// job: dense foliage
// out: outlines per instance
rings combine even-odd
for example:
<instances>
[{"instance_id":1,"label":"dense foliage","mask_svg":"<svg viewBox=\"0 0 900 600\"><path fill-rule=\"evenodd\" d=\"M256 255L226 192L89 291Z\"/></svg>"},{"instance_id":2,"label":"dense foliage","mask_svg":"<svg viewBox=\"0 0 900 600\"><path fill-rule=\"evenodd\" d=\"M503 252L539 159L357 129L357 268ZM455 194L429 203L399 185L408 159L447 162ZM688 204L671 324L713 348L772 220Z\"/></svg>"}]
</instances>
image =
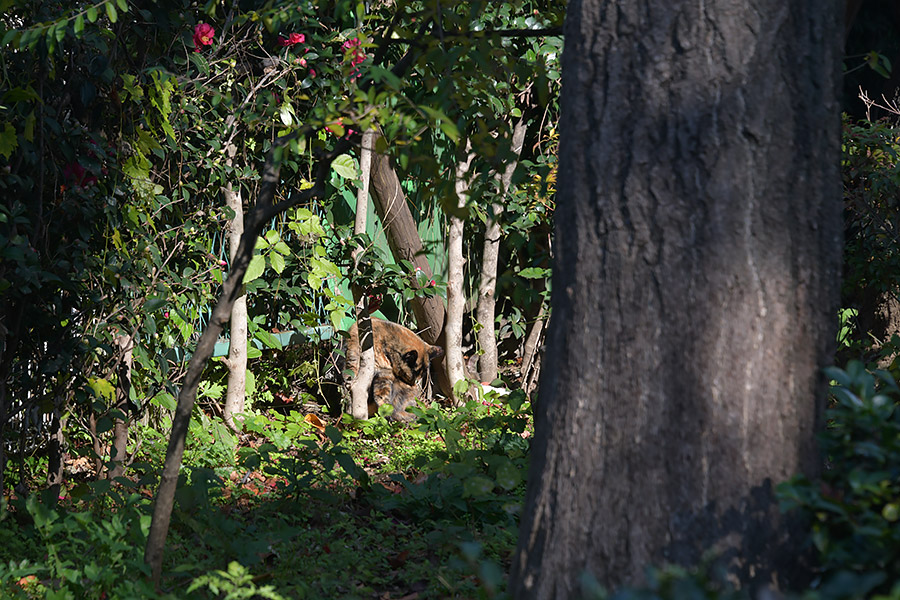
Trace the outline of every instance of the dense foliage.
<instances>
[{"instance_id":1,"label":"dense foliage","mask_svg":"<svg viewBox=\"0 0 900 600\"><path fill-rule=\"evenodd\" d=\"M531 437L530 403L519 377L522 341L547 304L555 157L561 3L549 1L320 3L115 0L70 3L1 1L0 164L0 484L0 596L21 598L126 597L499 597L514 545ZM780 489L785 508L804 511L811 523L809 543L820 559L813 597L900 597L898 374L890 318L875 331L872 295L888 300L899 290L897 131L891 124L846 121L843 134L846 227L843 356L863 359L828 373L836 383L821 444L827 461L822 480L796 479ZM489 210L500 194L494 175L511 157L511 120L524 115L531 124L513 188L505 197L497 324L506 363L499 393L474 386L471 400L457 411L424 405L414 428L400 428L379 416L360 423L322 409L334 331L348 325L354 285L384 296L383 315L408 322L407 302L417 295L443 295L446 283L443 238L446 212L467 215L467 261L475 263ZM189 355L230 265L224 234L234 213L224 205L223 189L236 189L252 207L265 161L283 146L276 203L288 205L322 178L321 195L289 208L267 224L244 280L250 301L249 407L239 436L227 429L220 419L226 369L215 363L207 371L190 429L162 590L152 588L143 559L153 489L165 451L174 403ZM354 239L360 132L375 125L384 136L378 150L393 154L435 273L433 282L390 253L379 221ZM649 590L621 592L618 597L740 597L715 568L654 570ZM118 420L130 423L127 476L106 480L111 429ZM476 152L468 204L457 209L451 173L467 142ZM121 387L122 336L135 340L132 386ZM582 586L587 598L608 596L586 573ZM321 175L319 158L342 144L344 149ZM477 274L470 271L465 288L473 298ZM350 257L357 243L367 249L361 260ZM127 411L115 396L127 388Z\"/></svg>"}]
</instances>

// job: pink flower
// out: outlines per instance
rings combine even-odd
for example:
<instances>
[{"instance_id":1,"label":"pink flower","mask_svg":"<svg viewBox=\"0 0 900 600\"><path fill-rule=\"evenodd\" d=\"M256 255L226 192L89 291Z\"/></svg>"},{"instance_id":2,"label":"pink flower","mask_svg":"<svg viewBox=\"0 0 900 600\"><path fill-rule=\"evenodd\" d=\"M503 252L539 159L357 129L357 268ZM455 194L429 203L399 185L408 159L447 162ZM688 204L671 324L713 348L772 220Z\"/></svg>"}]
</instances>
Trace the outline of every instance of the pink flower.
<instances>
[{"instance_id":1,"label":"pink flower","mask_svg":"<svg viewBox=\"0 0 900 600\"><path fill-rule=\"evenodd\" d=\"M195 27L193 35L193 39L195 46L194 52L199 52L201 46L212 45L215 32L214 28L210 25L206 23L198 23Z\"/></svg>"},{"instance_id":2,"label":"pink flower","mask_svg":"<svg viewBox=\"0 0 900 600\"><path fill-rule=\"evenodd\" d=\"M299 64L303 67L305 67L307 66L307 62L305 58L300 58L299 60Z\"/></svg>"},{"instance_id":3,"label":"pink flower","mask_svg":"<svg viewBox=\"0 0 900 600\"><path fill-rule=\"evenodd\" d=\"M169 311L165 311L164 314L164 318L169 318Z\"/></svg>"},{"instance_id":4,"label":"pink flower","mask_svg":"<svg viewBox=\"0 0 900 600\"><path fill-rule=\"evenodd\" d=\"M313 69L311 67L309 71L310 77L315 78L316 76L316 71Z\"/></svg>"},{"instance_id":5,"label":"pink flower","mask_svg":"<svg viewBox=\"0 0 900 600\"><path fill-rule=\"evenodd\" d=\"M428 285L429 287L433 287L436 286L436 283L434 279L433 279L429 281Z\"/></svg>"},{"instance_id":6,"label":"pink flower","mask_svg":"<svg viewBox=\"0 0 900 600\"><path fill-rule=\"evenodd\" d=\"M361 41L359 38L352 38L342 43L341 47L345 54L345 60L349 57L352 66L356 66L363 62L366 58L366 54L361 50L359 48Z\"/></svg>"},{"instance_id":7,"label":"pink flower","mask_svg":"<svg viewBox=\"0 0 900 600\"><path fill-rule=\"evenodd\" d=\"M306 42L305 41L305 34L295 33L291 33L287 38L280 36L278 38L278 44L283 47L287 47Z\"/></svg>"}]
</instances>

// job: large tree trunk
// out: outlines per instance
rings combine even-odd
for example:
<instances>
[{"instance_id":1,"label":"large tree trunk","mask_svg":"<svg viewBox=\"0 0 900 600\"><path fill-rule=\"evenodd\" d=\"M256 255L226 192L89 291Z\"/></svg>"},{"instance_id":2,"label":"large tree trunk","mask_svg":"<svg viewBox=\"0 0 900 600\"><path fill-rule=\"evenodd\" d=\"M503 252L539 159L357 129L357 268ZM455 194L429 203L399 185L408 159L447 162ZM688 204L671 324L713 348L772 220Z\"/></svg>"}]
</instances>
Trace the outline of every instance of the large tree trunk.
<instances>
[{"instance_id":1,"label":"large tree trunk","mask_svg":"<svg viewBox=\"0 0 900 600\"><path fill-rule=\"evenodd\" d=\"M587 571L608 587L638 582L649 564L694 564L705 550L718 550L741 581L776 586L801 573L788 519L778 515L772 486L798 472L814 473L818 464L814 436L826 388L819 369L830 361L834 347L841 251L840 122L836 96L840 34L837 2L764 0L693 3L645 3L574 0L568 5L563 62L560 164L552 306L527 498L510 585L516 598L574 598L579 575Z\"/></svg>"}]
</instances>

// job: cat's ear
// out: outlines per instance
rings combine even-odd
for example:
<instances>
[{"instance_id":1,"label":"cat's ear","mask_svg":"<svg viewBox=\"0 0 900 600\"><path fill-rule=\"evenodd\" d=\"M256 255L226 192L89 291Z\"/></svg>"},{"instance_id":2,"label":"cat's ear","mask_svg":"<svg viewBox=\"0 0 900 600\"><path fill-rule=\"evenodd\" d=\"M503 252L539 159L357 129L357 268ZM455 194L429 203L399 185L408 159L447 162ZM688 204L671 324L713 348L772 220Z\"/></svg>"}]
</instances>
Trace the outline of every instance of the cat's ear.
<instances>
[{"instance_id":1,"label":"cat's ear","mask_svg":"<svg viewBox=\"0 0 900 600\"><path fill-rule=\"evenodd\" d=\"M429 346L427 352L429 359L429 361L433 361L441 359L444 355L444 349L438 346Z\"/></svg>"}]
</instances>

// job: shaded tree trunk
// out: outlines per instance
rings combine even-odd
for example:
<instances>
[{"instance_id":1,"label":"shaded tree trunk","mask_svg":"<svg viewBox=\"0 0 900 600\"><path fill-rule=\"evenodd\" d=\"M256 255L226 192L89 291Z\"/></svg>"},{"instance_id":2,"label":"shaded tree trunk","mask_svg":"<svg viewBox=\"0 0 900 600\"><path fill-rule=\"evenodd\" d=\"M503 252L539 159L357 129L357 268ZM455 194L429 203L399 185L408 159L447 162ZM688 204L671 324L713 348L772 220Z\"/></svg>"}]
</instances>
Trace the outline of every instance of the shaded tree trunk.
<instances>
[{"instance_id":1,"label":"shaded tree trunk","mask_svg":"<svg viewBox=\"0 0 900 600\"><path fill-rule=\"evenodd\" d=\"M494 203L488 213L484 238L476 313L476 321L481 327L477 334L478 345L482 352L478 361L478 374L481 382L492 382L498 377L498 353L495 327L496 283L499 249L501 234L500 221L503 211L503 201L510 187L513 174L517 166L527 129L525 117L521 116L514 126L511 144L511 150L514 157L505 167L504 172L498 176L500 202Z\"/></svg>"},{"instance_id":2,"label":"shaded tree trunk","mask_svg":"<svg viewBox=\"0 0 900 600\"><path fill-rule=\"evenodd\" d=\"M61 401L58 398L52 412L50 427L51 432L48 447L48 475L47 482L50 493L52 499L58 499L64 477L64 460L65 444L63 430L64 425L60 408Z\"/></svg>"},{"instance_id":3,"label":"shaded tree trunk","mask_svg":"<svg viewBox=\"0 0 900 600\"><path fill-rule=\"evenodd\" d=\"M110 461L115 464L107 473L107 478L111 480L120 476L124 473L128 439L130 405L131 379L133 364L133 338L129 335L119 335L116 340L122 354L117 371L116 399L113 432L113 439L110 450Z\"/></svg>"},{"instance_id":4,"label":"shaded tree trunk","mask_svg":"<svg viewBox=\"0 0 900 600\"><path fill-rule=\"evenodd\" d=\"M790 519L779 515L772 487L797 472L814 473L819 464L814 439L826 388L819 369L831 360L834 346L841 255L840 120L836 99L841 34L837 2L778 2L637 3L573 0L568 6L563 64L560 161L552 306L526 503L510 584L514 598L568 598L577 595L579 574L590 572L606 587L639 582L648 564L695 564L705 550L717 551L739 579L753 586L781 585L804 574Z\"/></svg>"}]
</instances>

